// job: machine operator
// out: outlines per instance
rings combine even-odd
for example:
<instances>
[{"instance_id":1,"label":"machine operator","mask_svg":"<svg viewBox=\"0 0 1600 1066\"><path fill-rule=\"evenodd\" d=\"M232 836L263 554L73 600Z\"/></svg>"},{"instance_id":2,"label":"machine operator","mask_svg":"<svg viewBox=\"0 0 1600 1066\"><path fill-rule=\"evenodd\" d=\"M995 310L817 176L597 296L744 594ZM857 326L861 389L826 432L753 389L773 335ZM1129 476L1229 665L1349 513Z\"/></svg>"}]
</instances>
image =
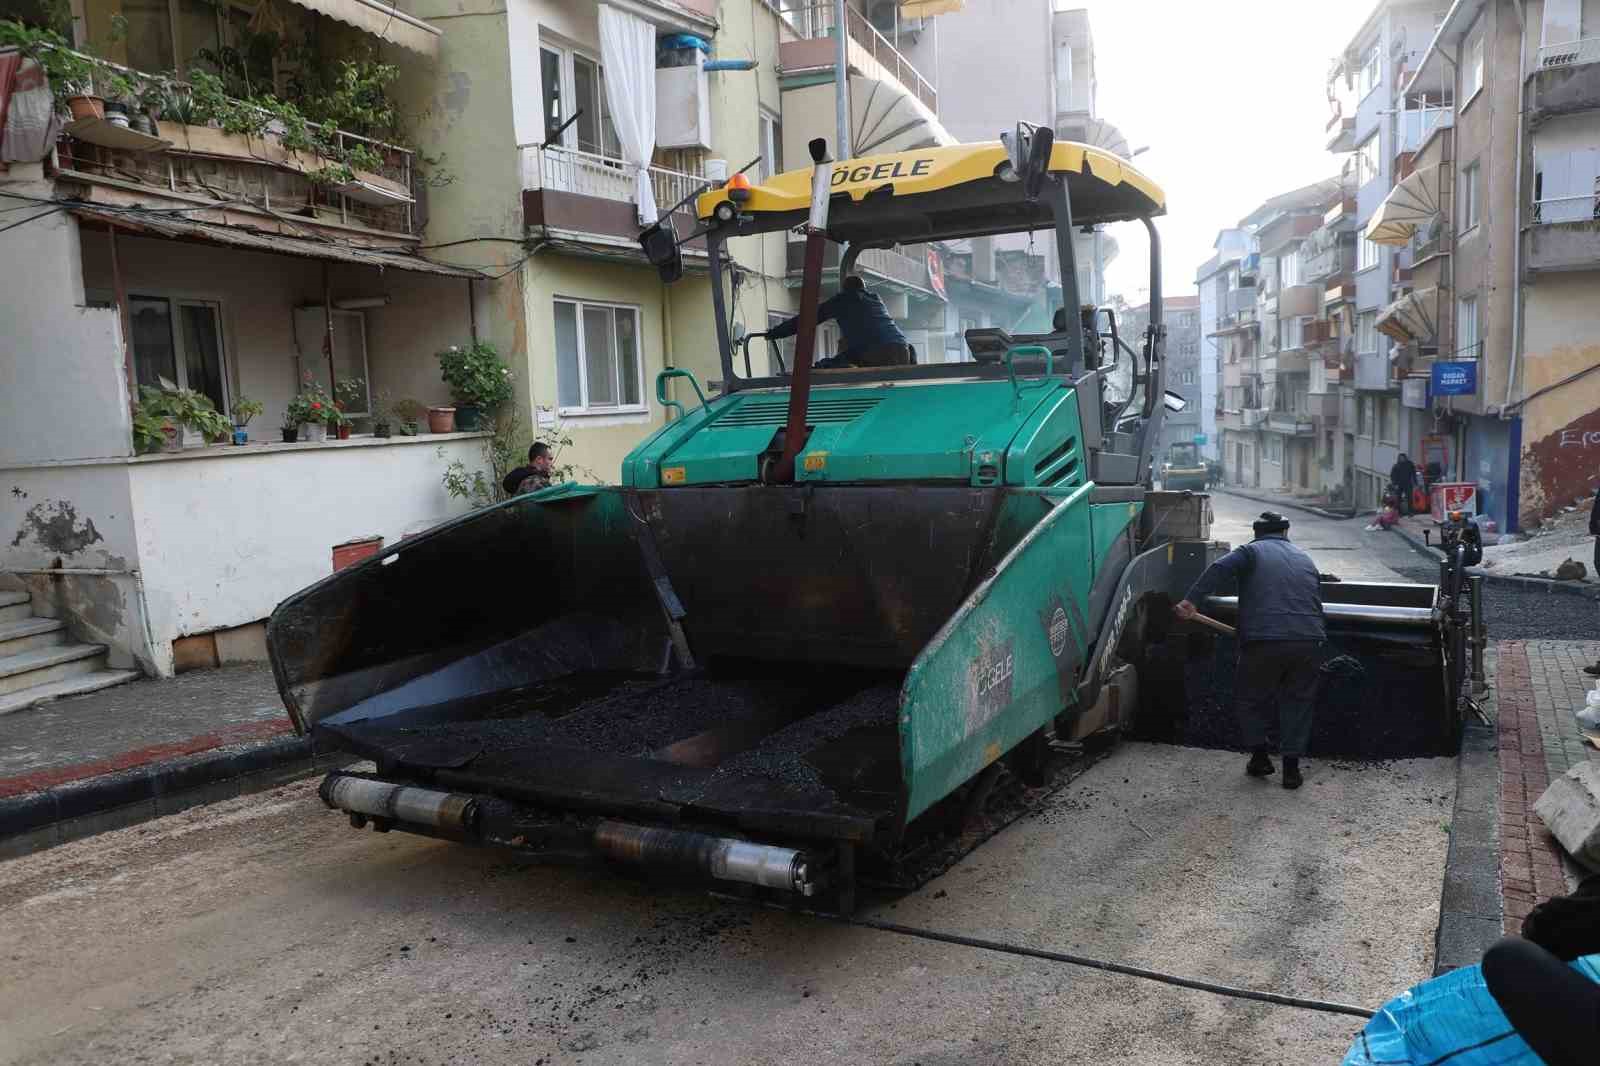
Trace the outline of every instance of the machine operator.
<instances>
[{"instance_id":1,"label":"machine operator","mask_svg":"<svg viewBox=\"0 0 1600 1066\"><path fill-rule=\"evenodd\" d=\"M1245 771L1253 777L1266 777L1276 772L1268 753L1268 728L1274 703L1277 709L1284 789L1297 789L1303 782L1299 762L1309 741L1322 648L1326 640L1318 571L1311 558L1288 540L1289 520L1280 514L1264 511L1252 526L1256 538L1220 558L1205 571L1174 610L1179 618L1187 620L1199 613L1196 606L1231 577L1237 582L1239 601L1238 623L1240 650L1235 686L1237 711L1244 743L1252 752Z\"/></svg>"},{"instance_id":2,"label":"machine operator","mask_svg":"<svg viewBox=\"0 0 1600 1066\"><path fill-rule=\"evenodd\" d=\"M859 276L845 276L838 293L818 305L817 322L836 320L843 335L843 354L817 362L818 367L827 369L851 366L873 367L910 365L913 361L908 340L889 315L881 299L867 289ZM794 317L769 330L768 337L775 340L796 335L799 317Z\"/></svg>"}]
</instances>

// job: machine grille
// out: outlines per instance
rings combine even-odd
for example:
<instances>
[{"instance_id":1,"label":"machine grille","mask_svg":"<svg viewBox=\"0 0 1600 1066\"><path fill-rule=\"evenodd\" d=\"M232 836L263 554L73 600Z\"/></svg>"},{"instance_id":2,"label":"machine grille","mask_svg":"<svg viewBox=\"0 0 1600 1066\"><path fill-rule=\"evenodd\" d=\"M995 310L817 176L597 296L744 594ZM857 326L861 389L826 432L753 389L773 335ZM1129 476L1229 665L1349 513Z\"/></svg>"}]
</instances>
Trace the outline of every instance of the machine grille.
<instances>
[{"instance_id":1,"label":"machine grille","mask_svg":"<svg viewBox=\"0 0 1600 1066\"><path fill-rule=\"evenodd\" d=\"M788 401L787 396L764 396L752 398L741 404L734 410L716 420L710 428L742 428L762 426L780 427L787 421ZM808 402L807 423L811 425L849 423L876 407L882 398L877 396L858 396L830 397L813 395Z\"/></svg>"}]
</instances>

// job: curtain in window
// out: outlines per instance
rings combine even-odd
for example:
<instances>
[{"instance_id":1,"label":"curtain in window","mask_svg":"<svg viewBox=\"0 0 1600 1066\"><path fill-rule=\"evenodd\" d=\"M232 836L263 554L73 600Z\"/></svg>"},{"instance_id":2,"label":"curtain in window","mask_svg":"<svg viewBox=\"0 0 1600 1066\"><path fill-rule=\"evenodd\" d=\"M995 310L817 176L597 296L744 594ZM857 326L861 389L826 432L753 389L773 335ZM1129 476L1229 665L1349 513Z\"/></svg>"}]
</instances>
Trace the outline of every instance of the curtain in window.
<instances>
[{"instance_id":1,"label":"curtain in window","mask_svg":"<svg viewBox=\"0 0 1600 1066\"><path fill-rule=\"evenodd\" d=\"M640 225L650 225L658 219L648 168L655 146L656 127L655 106L655 30L643 19L602 3L599 7L599 30L606 96L625 160L636 167L636 200Z\"/></svg>"}]
</instances>

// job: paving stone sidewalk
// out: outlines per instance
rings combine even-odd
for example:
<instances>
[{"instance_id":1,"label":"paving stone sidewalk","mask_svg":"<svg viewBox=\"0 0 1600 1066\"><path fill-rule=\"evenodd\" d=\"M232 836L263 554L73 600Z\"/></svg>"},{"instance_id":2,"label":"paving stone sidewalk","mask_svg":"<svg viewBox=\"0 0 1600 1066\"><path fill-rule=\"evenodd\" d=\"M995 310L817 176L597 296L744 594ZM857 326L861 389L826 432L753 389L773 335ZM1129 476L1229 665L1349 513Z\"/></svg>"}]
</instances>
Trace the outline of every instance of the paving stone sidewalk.
<instances>
[{"instance_id":1,"label":"paving stone sidewalk","mask_svg":"<svg viewBox=\"0 0 1600 1066\"><path fill-rule=\"evenodd\" d=\"M1532 808L1550 782L1583 760L1600 761L1600 752L1585 744L1573 715L1593 681L1581 671L1600 657L1600 641L1501 641L1494 646L1501 782L1501 872L1505 905L1505 932L1519 932L1522 919L1537 902L1568 892L1572 886L1564 868L1562 851Z\"/></svg>"}]
</instances>

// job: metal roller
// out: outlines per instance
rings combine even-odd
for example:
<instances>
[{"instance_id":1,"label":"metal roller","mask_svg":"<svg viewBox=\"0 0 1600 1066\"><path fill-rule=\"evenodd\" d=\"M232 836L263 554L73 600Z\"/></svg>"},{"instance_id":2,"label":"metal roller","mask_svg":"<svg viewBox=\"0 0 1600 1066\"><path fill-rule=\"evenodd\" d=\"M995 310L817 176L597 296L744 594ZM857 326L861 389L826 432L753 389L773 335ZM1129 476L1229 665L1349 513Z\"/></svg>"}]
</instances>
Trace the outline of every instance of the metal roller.
<instances>
[{"instance_id":1,"label":"metal roller","mask_svg":"<svg viewBox=\"0 0 1600 1066\"><path fill-rule=\"evenodd\" d=\"M815 891L806 854L796 850L694 832L603 821L596 827L593 839L595 850L609 858L637 865L677 870L681 872L795 892L808 897Z\"/></svg>"},{"instance_id":2,"label":"metal roller","mask_svg":"<svg viewBox=\"0 0 1600 1066\"><path fill-rule=\"evenodd\" d=\"M1397 606L1361 604L1323 603L1323 614L1328 620L1399 626L1413 628L1428 628L1437 625L1436 611L1430 607ZM1205 606L1209 611L1226 616L1238 615L1238 600L1237 596L1213 596L1206 599Z\"/></svg>"},{"instance_id":3,"label":"metal roller","mask_svg":"<svg viewBox=\"0 0 1600 1066\"><path fill-rule=\"evenodd\" d=\"M328 776L319 788L319 794L329 806L352 814L463 832L470 830L476 820L477 806L475 799L459 794L389 783L372 779L335 773Z\"/></svg>"}]
</instances>

